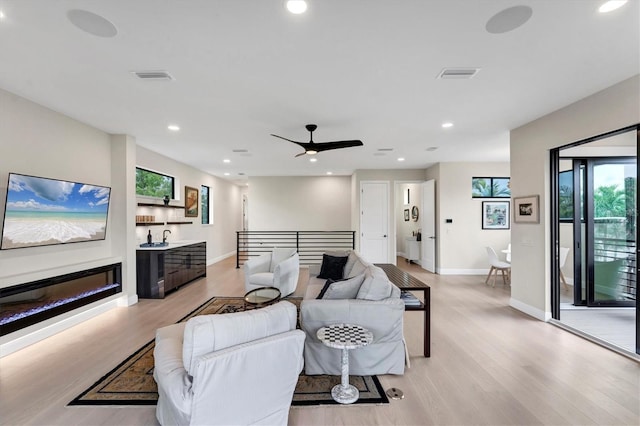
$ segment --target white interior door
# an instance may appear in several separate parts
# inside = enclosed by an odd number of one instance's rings
[[[389,182],[361,182],[361,190],[360,205],[361,209],[360,222],[360,253],[364,259],[372,263],[389,263],[389,258],[388,254],[389,248],[389,222],[388,218],[389,206]]]
[[[421,267],[428,271],[435,273],[436,269],[435,263],[436,237],[435,231],[436,227],[435,216],[435,180],[428,180],[422,184],[423,193],[422,202],[422,240],[421,251],[422,255],[421,262]]]

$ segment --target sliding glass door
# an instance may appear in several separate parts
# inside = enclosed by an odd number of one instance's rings
[[[593,212],[587,215],[587,243],[585,253],[587,257],[587,306],[635,306],[636,274],[636,217],[635,213],[636,187],[636,163],[635,159],[617,159],[587,160],[587,174],[586,189],[587,211]]]
[[[640,254],[637,245],[640,232],[637,226],[638,204],[637,183],[638,171],[637,158],[640,142],[640,124],[628,127],[569,144],[551,151],[551,195],[550,215],[552,220],[550,232],[551,240],[551,298],[553,319],[567,327],[609,343],[626,351],[640,354],[640,306],[637,302],[637,258]]]

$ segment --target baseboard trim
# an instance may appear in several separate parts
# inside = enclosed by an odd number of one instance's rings
[[[547,322],[552,318],[551,312],[547,312],[531,306],[513,298],[510,299],[509,305],[515,309],[520,311],[530,316],[542,321]]]
[[[442,275],[487,275],[490,269],[444,269],[438,268],[438,273]]]
[[[4,343],[0,344],[0,358],[10,354],[54,335],[65,330],[88,320],[119,306],[125,306],[134,299],[137,301],[137,294],[133,297],[126,295],[122,296],[79,313],[23,335],[12,339]],[[10,335],[5,337],[11,339]],[[37,327],[37,324],[31,327]]]
[[[236,251],[235,250],[231,252],[229,252],[227,253],[217,257],[210,259],[207,260],[207,266],[209,266],[213,265],[213,264],[225,259],[236,255]]]

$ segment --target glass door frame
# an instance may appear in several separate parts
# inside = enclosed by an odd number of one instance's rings
[[[551,313],[553,319],[560,320],[560,262],[559,258],[560,246],[560,220],[558,196],[559,192],[559,180],[560,154],[561,150],[573,147],[635,130],[636,134],[636,160],[640,151],[640,123],[564,145],[550,150],[550,250],[551,278],[550,282],[551,286]],[[636,353],[640,355],[640,304],[636,299],[636,331],[635,342]],[[636,241],[640,243],[640,226],[636,226]],[[640,245],[636,243],[636,258],[640,258]],[[636,216],[640,215],[638,211],[638,191],[636,191]],[[640,262],[636,262],[636,277],[640,270]],[[636,175],[640,176],[638,163],[636,163]]]

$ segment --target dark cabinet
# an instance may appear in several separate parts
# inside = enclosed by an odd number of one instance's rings
[[[202,242],[164,250],[137,250],[137,292],[139,298],[164,298],[166,293],[198,278],[206,276],[206,243]]]

